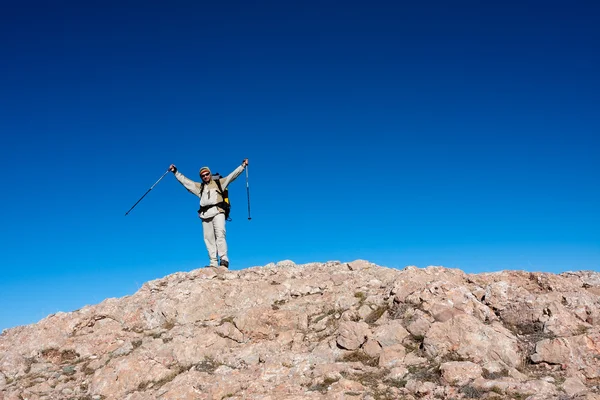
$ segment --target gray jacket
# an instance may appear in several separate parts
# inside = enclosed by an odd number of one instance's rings
[[[186,177],[178,171],[175,174],[176,179],[191,193],[199,197],[200,199],[200,207],[205,207],[218,204],[223,201],[223,197],[218,192],[218,187],[215,181],[212,179],[206,184],[201,196],[202,183],[196,182]],[[219,179],[222,189],[225,190],[231,182],[235,180],[245,169],[244,165],[240,165],[232,172],[224,178]],[[224,213],[223,209],[219,207],[211,207],[198,216],[203,220],[207,220],[212,218],[219,213]]]

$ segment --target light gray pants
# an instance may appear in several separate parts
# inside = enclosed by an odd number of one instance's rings
[[[218,266],[217,256],[220,256],[220,259],[228,261],[227,252],[225,221],[225,216],[222,212],[210,219],[202,221],[204,240],[207,248],[211,266]]]

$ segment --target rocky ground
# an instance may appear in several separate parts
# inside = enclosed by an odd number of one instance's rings
[[[524,399],[600,399],[600,273],[585,271],[559,274],[512,271],[470,275],[458,270],[441,267],[390,269],[359,260],[348,263],[333,262],[296,265],[290,261],[237,271],[209,268],[174,274],[145,284],[137,293],[72,312],[53,314],[38,323],[6,330],[0,336],[0,400],[76,399],[81,400],[118,399],[134,400],[153,399]]]

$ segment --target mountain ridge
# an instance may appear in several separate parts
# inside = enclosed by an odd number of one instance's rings
[[[519,271],[467,274],[461,270],[439,267],[392,269],[364,261],[297,264],[287,260],[233,272],[220,267],[179,272],[145,283],[134,295],[111,299],[72,312],[53,314],[34,324],[7,329],[0,336],[0,400],[72,399],[83,400],[120,399],[432,399],[437,398],[600,399],[600,273],[589,271],[566,272],[561,274]]]

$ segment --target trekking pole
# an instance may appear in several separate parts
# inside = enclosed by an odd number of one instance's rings
[[[247,190],[248,208],[248,220],[251,220],[250,211],[250,196],[249,191],[248,174],[248,167],[246,164],[246,182]]]
[[[149,193],[166,175],[169,171],[169,168],[146,192],[126,213],[125,216],[127,216],[130,211]]]

